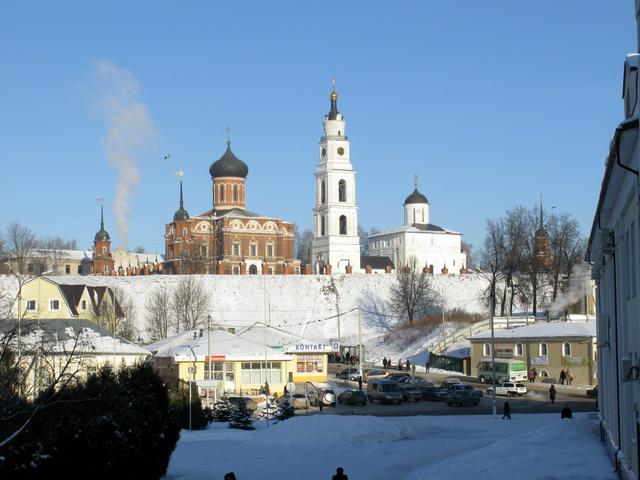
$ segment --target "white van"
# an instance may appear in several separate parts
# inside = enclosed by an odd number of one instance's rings
[[[372,379],[367,384],[367,397],[370,402],[377,400],[383,403],[402,403],[403,399],[403,394],[396,382],[383,379]]]

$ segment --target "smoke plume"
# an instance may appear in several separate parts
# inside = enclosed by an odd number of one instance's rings
[[[591,268],[589,264],[585,262],[580,262],[572,267],[569,284],[567,290],[559,293],[555,300],[549,308],[551,316],[556,316],[563,313],[568,307],[579,301],[584,300],[585,296],[589,290],[587,290],[590,285],[591,275]]]
[[[117,172],[117,182],[115,198],[112,207],[116,221],[119,244],[126,249],[128,242],[128,219],[131,212],[130,197],[140,179],[137,163],[143,150],[152,143],[156,135],[155,127],[148,114],[145,106],[138,97],[140,87],[136,78],[131,72],[108,61],[97,61],[94,68],[98,83],[98,109],[107,121],[107,131],[103,141],[108,162]]]

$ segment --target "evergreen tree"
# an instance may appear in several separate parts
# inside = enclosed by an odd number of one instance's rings
[[[230,419],[232,412],[231,405],[227,397],[224,397],[220,400],[216,401],[213,407],[213,417],[214,421],[219,422],[226,422]]]
[[[240,401],[238,407],[238,408],[234,410],[231,416],[229,424],[229,428],[239,429],[246,430],[252,430],[256,428],[253,425],[253,420],[251,414],[246,405],[246,401]]]
[[[278,412],[275,418],[279,421],[283,421],[292,417],[295,415],[295,409],[288,401],[281,406],[280,407]]]

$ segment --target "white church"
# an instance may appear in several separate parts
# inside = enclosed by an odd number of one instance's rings
[[[404,205],[404,225],[390,231],[369,236],[371,255],[361,257],[358,229],[355,183],[355,173],[350,158],[350,143],[346,134],[344,117],[337,109],[337,96],[335,84],[330,96],[331,104],[330,112],[323,119],[323,135],[320,141],[319,162],[315,173],[316,181],[316,205],[314,209],[314,237],[312,245],[313,272],[318,273],[359,273],[367,270],[381,272],[408,266],[421,270],[425,268],[434,274],[447,273],[456,274],[466,270],[466,254],[461,249],[462,234],[429,223],[429,204],[425,196],[418,191],[416,183],[414,192],[406,198]]]
[[[466,271],[466,253],[462,251],[462,234],[430,223],[429,212],[430,205],[426,197],[418,191],[416,177],[414,190],[404,201],[404,224],[394,229],[369,236],[371,256],[388,256],[397,268],[408,267],[421,270],[425,268],[433,274],[458,274]]]

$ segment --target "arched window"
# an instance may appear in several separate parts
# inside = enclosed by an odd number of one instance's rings
[[[571,355],[571,343],[569,342],[564,342],[563,345],[563,356],[570,357]]]
[[[233,200],[234,202],[238,202],[238,185],[234,185],[233,188],[233,192],[232,190]]]
[[[483,356],[487,357],[490,356],[491,356],[491,346],[489,343],[485,343],[484,345],[483,343]]]
[[[340,180],[339,183],[338,192],[339,202],[346,202],[346,184],[345,180]]]
[[[225,200],[225,186],[223,185],[220,186],[220,191],[219,196],[220,202],[224,202]]]
[[[539,344],[539,355],[542,356],[548,356],[548,347],[547,343],[543,342]]]
[[[514,356],[521,357],[523,356],[523,347],[522,343],[516,343],[514,347]]]
[[[325,191],[325,181],[323,180],[321,181],[320,192],[320,203],[323,204],[324,204],[326,200]]]
[[[249,274],[251,274],[253,275],[257,274],[257,268],[255,264],[251,264],[249,267]]]
[[[340,235],[347,235],[347,219],[345,215],[341,215],[339,218],[339,231]]]
[[[320,235],[323,236],[325,235],[325,218],[323,214],[320,219]]]

